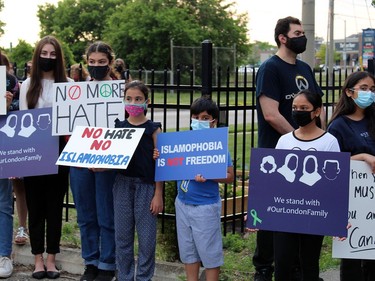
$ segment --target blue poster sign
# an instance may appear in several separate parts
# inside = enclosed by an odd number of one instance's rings
[[[57,173],[58,168],[55,164],[59,151],[59,137],[51,135],[52,125],[52,108],[37,109],[21,111],[13,111],[8,113],[8,115],[0,117],[0,178],[18,177],[53,174]]]
[[[193,179],[198,173],[207,179],[225,178],[227,174],[228,152],[228,127],[217,128],[202,130],[165,133],[158,134],[157,144],[160,155],[156,162],[155,181],[180,180],[186,180]]]
[[[347,233],[346,227],[348,222],[348,207],[350,154],[341,152],[327,152],[255,148],[251,154],[247,227],[265,230],[344,237]]]

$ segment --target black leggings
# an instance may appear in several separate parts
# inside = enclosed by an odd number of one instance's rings
[[[295,270],[295,263],[296,256],[299,256],[302,281],[319,281],[319,261],[321,248],[324,236],[278,232],[274,232],[275,269],[275,281],[284,281],[293,280],[293,274]]]
[[[28,177],[24,178],[29,221],[28,224],[30,237],[31,251],[34,255],[45,253],[45,239],[46,241],[46,252],[50,254],[55,254],[60,252],[60,244],[62,224],[62,213],[64,196],[68,188],[68,169],[65,167],[59,167],[59,174]]]

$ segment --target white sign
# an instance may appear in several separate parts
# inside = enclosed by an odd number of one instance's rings
[[[143,134],[145,129],[143,128],[110,128],[92,127],[76,126],[74,131],[64,149],[60,155],[56,163],[58,165],[92,168],[103,168],[126,169]]]
[[[123,103],[125,80],[112,80],[110,81],[69,82],[65,83],[54,83],[53,90],[53,96],[54,96],[52,112],[53,117],[52,128],[52,135],[70,135],[76,126],[105,127],[114,127],[114,121],[118,118],[123,121],[125,114]]]
[[[375,176],[372,172],[369,165],[363,161],[359,161],[351,160],[350,173],[349,206],[348,219],[351,226],[348,230],[347,237],[345,241],[339,241],[335,238],[333,241],[332,257],[337,258],[366,259],[375,259]]]
[[[6,104],[6,97],[5,99],[6,91],[6,66],[0,66],[0,115],[6,115],[7,111]]]

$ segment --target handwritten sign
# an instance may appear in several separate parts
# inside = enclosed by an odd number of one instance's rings
[[[13,111],[4,116],[0,116],[0,178],[18,177],[53,174],[57,174],[58,168],[55,163],[59,153],[59,137],[51,135],[52,125],[51,117],[52,113],[51,107],[21,111]]]
[[[156,162],[155,179],[157,181],[192,179],[198,174],[202,174],[207,179],[225,178],[228,165],[228,127],[222,127],[213,129],[167,133],[158,134],[158,138],[157,142],[160,155]]]
[[[343,241],[333,240],[332,257],[337,258],[366,259],[375,259],[375,176],[372,172],[369,165],[363,161],[359,161],[351,160],[350,171],[350,182],[349,205],[348,219],[351,225],[346,234],[344,236],[348,238]]]
[[[74,131],[67,144],[55,164],[60,165],[91,168],[103,168],[126,169],[142,136],[145,129],[141,128],[110,128],[92,127],[76,126]]]
[[[5,96],[6,92],[6,66],[1,65],[0,68],[0,115],[5,115],[7,111],[6,104],[6,100]]]
[[[346,233],[348,203],[349,174],[350,153],[289,150],[258,148],[252,149],[251,156],[248,207],[249,213],[246,227],[267,230],[321,235],[338,236]]]
[[[114,120],[117,118],[124,120],[124,108],[123,103],[125,80],[113,80],[111,81],[69,82],[65,83],[54,83],[53,90],[54,97],[52,115],[53,113],[53,126],[52,135],[70,135],[76,126],[107,127],[114,127]]]

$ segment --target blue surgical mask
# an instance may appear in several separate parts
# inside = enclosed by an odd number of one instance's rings
[[[368,107],[374,103],[375,99],[375,94],[370,91],[359,90],[358,93],[358,95],[356,99],[353,99],[357,106],[363,109],[367,108]]]
[[[209,129],[210,127],[210,123],[215,120],[209,121],[205,121],[192,118],[191,121],[191,126],[192,130],[196,130]]]

